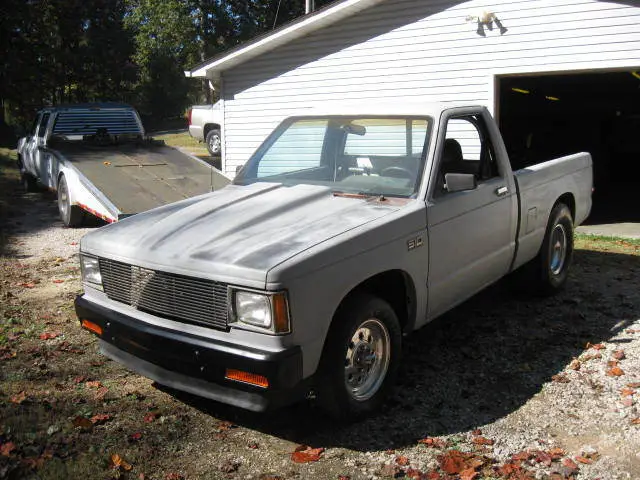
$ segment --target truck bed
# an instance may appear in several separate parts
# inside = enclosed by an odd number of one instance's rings
[[[65,160],[70,162],[88,181],[117,207],[122,217],[148,210],[162,205],[219,189],[228,184],[228,179],[209,166],[171,147],[147,142],[141,144],[93,145],[87,142],[65,142],[55,147]]]

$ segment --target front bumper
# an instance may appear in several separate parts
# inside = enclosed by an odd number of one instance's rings
[[[302,354],[300,346],[277,352],[271,352],[228,343],[147,324],[127,315],[109,309],[89,301],[79,295],[75,301],[76,314],[80,320],[88,320],[100,326],[103,332],[99,338],[102,353],[135,371],[164,385],[218,401],[255,411],[262,411],[292,403],[304,397],[306,393],[305,383],[302,379]],[[234,369],[261,375],[268,379],[270,385],[265,388],[225,379],[225,369]]]

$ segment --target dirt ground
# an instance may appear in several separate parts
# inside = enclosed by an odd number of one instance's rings
[[[122,478],[127,479],[359,479],[382,478],[442,479],[640,479],[640,242],[579,237],[568,289],[553,299],[511,295],[504,281],[405,339],[400,379],[394,396],[377,416],[359,422],[339,425],[322,415],[311,401],[264,415],[253,414],[164,388],[99,355],[96,338],[79,327],[71,302],[81,290],[77,257],[78,241],[88,230],[62,229],[53,196],[47,193],[23,194],[9,152],[0,150],[0,479]]]

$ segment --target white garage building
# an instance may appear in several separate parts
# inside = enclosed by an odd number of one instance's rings
[[[469,102],[487,105],[499,122],[509,149],[536,159],[579,150],[591,151],[594,156],[597,183],[603,191],[620,192],[620,188],[607,188],[611,179],[630,181],[632,171],[636,173],[632,190],[637,189],[640,167],[640,0],[612,1],[584,0],[476,0],[463,2],[448,0],[342,0],[209,60],[185,73],[189,76],[209,78],[223,99],[223,171],[231,177],[282,119],[314,104],[340,100]],[[618,167],[625,168],[624,180],[619,178]]]

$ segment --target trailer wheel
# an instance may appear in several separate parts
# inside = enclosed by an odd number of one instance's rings
[[[207,133],[206,138],[206,142],[207,148],[211,156],[219,156],[221,153],[221,141],[220,130],[216,129],[212,129]]]
[[[540,252],[534,260],[532,273],[538,292],[544,295],[551,295],[561,290],[565,285],[573,256],[573,236],[574,228],[572,215],[568,207],[562,203],[557,203],[551,212]]]
[[[38,184],[36,178],[30,174],[25,172],[21,176],[21,182],[23,186],[25,192],[29,193],[38,191]]]
[[[68,186],[64,175],[61,175],[58,185],[57,193],[58,195],[58,206],[61,219],[65,226],[73,228],[81,227],[83,225],[85,213],[80,207],[71,204]]]
[[[327,339],[320,366],[318,385],[318,403],[327,413],[336,418],[354,420],[373,412],[381,406],[393,388],[400,360],[401,346],[401,329],[395,312],[387,302],[371,295],[361,294],[348,299],[340,308],[335,317]]]

